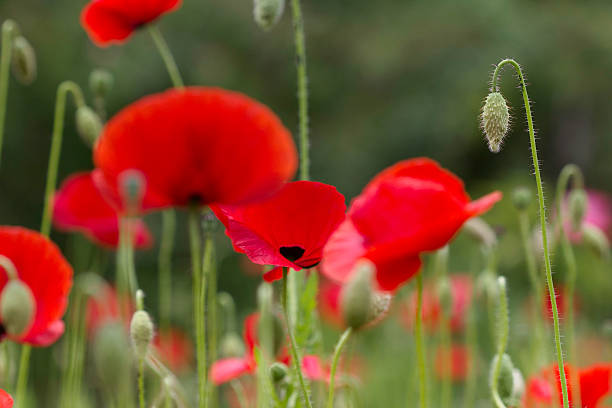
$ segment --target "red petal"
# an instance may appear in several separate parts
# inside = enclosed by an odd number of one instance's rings
[[[0,389],[0,408],[12,408],[14,403],[13,398],[5,391]]]
[[[394,292],[403,284],[409,280],[418,273],[422,265],[421,259],[417,256],[408,256],[392,258],[380,257],[377,250],[367,252],[369,253],[365,256],[376,264],[376,279],[379,290],[384,291]]]
[[[304,374],[309,380],[318,381],[324,381],[329,382],[330,378],[330,372],[324,368],[322,363],[319,357],[315,355],[307,355],[302,358],[302,369]]]
[[[143,209],[150,209],[171,206],[187,206],[196,202],[203,205],[216,204],[237,204],[269,195],[294,175],[297,165],[296,149],[290,134],[275,115],[266,107],[241,94],[220,89],[191,87],[181,90],[172,90],[146,97],[130,105],[109,121],[95,148],[94,161],[100,172],[94,181],[112,193],[114,201],[118,203],[117,185],[119,174],[128,169],[138,169],[146,178],[147,190],[143,200]]]
[[[215,385],[219,385],[238,378],[245,374],[251,373],[255,370],[253,366],[247,359],[235,358],[230,358],[226,359],[223,359],[216,362],[211,366],[210,377]]]
[[[283,267],[277,267],[267,272],[263,275],[263,279],[267,282],[273,282],[279,280],[283,278]]]
[[[348,281],[355,265],[357,261],[366,254],[366,248],[363,236],[357,230],[351,220],[349,218],[345,219],[331,236],[324,248],[321,269],[322,273],[331,279],[337,282],[344,283]]]
[[[612,366],[608,364],[599,364],[580,371],[579,377],[580,387],[580,396],[582,406],[586,408],[596,408],[598,404],[611,390],[610,378],[612,373]]]
[[[244,322],[244,333],[243,333],[245,344],[247,347],[247,351],[249,355],[252,355],[254,347],[258,345],[258,335],[259,313],[254,313],[247,316]]]
[[[187,335],[178,329],[173,328],[157,333],[154,342],[155,349],[162,361],[166,363],[173,372],[178,373],[184,372],[189,369],[193,352],[193,346]]]
[[[486,212],[496,203],[501,200],[503,196],[501,192],[495,191],[472,202],[468,204],[466,210],[470,217],[478,216]]]

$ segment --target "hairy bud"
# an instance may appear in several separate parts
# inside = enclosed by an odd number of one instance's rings
[[[274,383],[278,383],[284,380],[287,376],[289,371],[288,367],[284,364],[279,362],[274,362],[270,367],[270,374]]]
[[[370,322],[371,318],[370,313],[371,306],[374,300],[374,292],[372,286],[372,278],[374,271],[374,267],[372,263],[368,261],[363,261],[356,266],[352,277],[342,291],[341,298],[341,306],[344,322],[350,327],[354,329],[358,329]]]
[[[515,189],[512,195],[512,201],[515,207],[520,211],[524,211],[528,208],[532,201],[532,193],[530,189],[526,187],[520,187]]]
[[[108,71],[103,69],[96,69],[91,72],[89,79],[89,86],[91,91],[95,97],[100,98],[106,98],[106,97],[112,88],[114,83],[114,78],[112,74]]]
[[[93,147],[99,136],[102,130],[103,126],[101,119],[92,109],[87,106],[80,106],[76,112],[76,127],[78,133],[88,146]]]
[[[499,395],[502,400],[506,405],[510,406],[510,402],[512,401],[514,393],[514,367],[511,358],[506,354],[502,354],[501,363],[497,383],[497,387]],[[493,359],[491,364],[489,382],[492,383],[498,360],[497,354]]]
[[[509,403],[510,406],[518,406],[523,399],[526,387],[524,378],[521,372],[518,368],[514,368],[513,373],[513,390],[511,400]]]
[[[36,54],[33,48],[26,38],[20,35],[14,39],[12,61],[12,70],[13,74],[18,81],[25,85],[31,84],[37,78],[37,63]]]
[[[28,329],[32,326],[36,309],[35,299],[30,288],[21,281],[17,279],[11,279],[5,286],[0,295],[0,315],[4,328],[9,335],[18,337],[26,333]]]
[[[464,223],[463,230],[467,233],[474,239],[480,243],[487,248],[493,248],[497,243],[497,235],[493,228],[480,217],[470,219]]]
[[[585,223],[582,227],[582,235],[584,243],[590,248],[599,256],[603,259],[610,259],[610,242],[608,238],[604,232],[599,228],[593,225]]]
[[[138,358],[141,359],[145,358],[148,352],[149,345],[153,339],[154,329],[152,321],[149,315],[146,311],[140,310],[135,312],[132,318],[130,328],[130,333],[133,347]]]
[[[505,99],[501,93],[497,92],[492,92],[487,97],[482,110],[481,119],[482,127],[485,133],[489,146],[490,151],[494,153],[498,153],[508,130],[510,118],[507,104]]]
[[[582,189],[573,189],[569,195],[569,212],[573,230],[575,231],[579,231],[583,221],[586,212],[587,204],[587,196],[586,192]]]
[[[285,0],[254,0],[254,18],[256,22],[262,29],[267,30],[271,29],[279,20],[283,13],[285,5]]]

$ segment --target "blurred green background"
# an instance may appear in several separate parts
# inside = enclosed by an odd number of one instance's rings
[[[584,170],[588,186],[612,192],[612,5],[611,1],[397,0],[304,0],[311,110],[312,179],[335,185],[349,199],[357,194],[375,173],[399,160],[419,156],[433,157],[465,180],[469,192],[476,196],[497,188],[508,196],[517,185],[534,186],[522,100],[513,72],[502,74],[501,88],[512,108],[513,126],[504,149],[497,156],[489,153],[480,130],[478,117],[494,64],[508,56],[521,62],[527,75],[547,191],[551,194],[558,172],[565,163],[575,162]],[[39,66],[39,79],[29,88],[11,81],[0,185],[0,223],[39,227],[56,89],[61,80],[72,79],[86,88],[89,71],[102,66],[113,73],[116,81],[107,105],[111,115],[138,98],[171,87],[169,77],[147,32],[137,32],[127,44],[103,49],[93,45],[78,22],[84,1],[54,0],[0,0],[0,19],[13,18],[36,49]],[[297,129],[297,107],[292,24],[288,12],[270,32],[262,32],[253,21],[251,0],[185,0],[182,8],[158,22],[171,48],[187,84],[223,87],[244,92],[271,107],[291,130]],[[486,217],[504,231],[499,272],[508,275],[511,294],[519,305],[528,287],[517,234],[516,214],[507,199]],[[590,316],[595,331],[610,313],[610,266],[582,256],[585,279],[579,279],[583,311]],[[247,277],[239,271],[242,259],[232,254],[225,239],[219,255],[221,269],[220,288],[233,294],[243,315],[255,307],[254,289],[260,277]],[[76,134],[69,107],[61,162],[60,181],[74,171],[91,169],[91,153]],[[139,277],[155,305],[157,250],[139,254]],[[175,290],[189,286],[186,236],[181,228],[175,263]],[[73,259],[77,259],[84,243],[57,232],[53,236]],[[178,324],[189,325],[189,299],[176,300],[175,311]],[[456,250],[454,270],[469,266],[469,251]],[[375,382],[384,387],[393,371],[385,367]],[[398,362],[387,352],[383,358],[387,367],[412,361],[410,357]],[[159,229],[159,215],[146,219],[157,234]],[[388,348],[399,352],[407,339],[399,339]],[[563,263],[560,258],[554,262],[562,277]]]

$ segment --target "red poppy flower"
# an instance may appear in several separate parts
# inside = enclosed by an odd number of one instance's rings
[[[0,389],[0,408],[12,408],[14,403],[13,398],[5,391]]]
[[[35,301],[35,312],[33,322],[27,332],[15,339],[11,335],[11,340],[36,346],[47,346],[55,342],[64,333],[64,324],[61,319],[65,312],[72,283],[73,270],[55,244],[41,234],[21,227],[3,226],[0,230],[0,254],[6,257],[14,264],[18,277],[31,291]],[[6,271],[0,266],[0,292],[8,282]]]
[[[318,297],[318,308],[322,319],[331,325],[337,327],[343,327],[344,325],[341,308],[341,299],[342,285],[324,278],[319,286]]]
[[[464,189],[462,181],[430,159],[421,158],[403,161],[383,171],[368,184],[360,196],[353,200],[347,218],[330,239],[324,250],[322,270],[328,277],[344,283],[348,280],[357,260],[364,257],[375,263],[377,268],[376,279],[379,289],[392,292],[417,273],[421,267],[420,253],[439,249],[448,243],[467,220],[485,212],[501,199],[501,193],[495,192],[472,202]]]
[[[332,186],[322,183],[306,181],[299,181],[285,184],[277,193],[265,200],[242,206],[215,206],[211,207],[226,228],[226,233],[230,238],[237,252],[245,253],[254,263],[292,268],[296,270],[314,267],[320,262],[324,245],[332,233],[344,219],[346,207],[344,197]],[[268,280],[274,280],[279,277],[278,269],[267,275]]]
[[[163,14],[177,9],[181,6],[182,0],[92,0],[83,10],[81,14],[81,23],[94,43],[102,47],[115,43],[122,43],[137,29],[154,21]]]
[[[91,296],[88,300],[86,310],[86,315],[85,319],[87,331],[91,337],[101,327],[107,324],[119,322],[122,320],[122,315],[125,316],[123,324],[128,330],[130,320],[135,308],[129,296],[124,296],[120,297],[115,289],[108,284],[104,284],[99,289],[95,295]]]
[[[115,202],[119,203],[118,180],[123,171],[132,169],[139,170],[146,179],[146,189],[142,204],[143,209],[149,209],[196,204],[235,204],[269,195],[294,175],[297,165],[296,149],[291,136],[279,120],[268,108],[241,94],[220,89],[191,87],[180,90],[172,90],[143,98],[124,109],[107,124],[94,150],[94,162],[98,168],[93,178]]]
[[[171,370],[176,373],[181,373],[188,370],[192,360],[193,352],[193,346],[187,335],[178,329],[170,329],[156,334],[153,342],[155,350],[163,362],[167,364]]]
[[[449,378],[454,381],[462,381],[466,379],[468,374],[471,361],[468,350],[465,346],[459,345],[452,345],[450,351],[438,348],[436,352],[435,365],[435,374],[440,379]]]
[[[57,228],[67,231],[79,231],[98,244],[109,247],[117,248],[119,241],[119,224],[118,215],[114,208],[109,204],[95,185],[90,172],[75,174],[66,179],[54,197],[54,210],[53,219]],[[146,225],[142,220],[137,220],[133,223],[134,233],[134,244],[136,248],[148,248],[152,243],[152,237]]]
[[[587,368],[578,370],[578,379],[580,390],[580,408],[603,408],[599,403],[608,395],[611,389],[610,379],[612,374],[612,365],[608,364],[597,364]],[[529,379],[525,399],[525,404],[526,408],[553,407],[555,403],[555,393],[557,396],[557,400],[561,405],[562,401],[561,386],[558,365],[543,370],[540,374]],[[568,390],[570,406],[574,407],[572,388],[576,385],[571,383],[572,378],[572,372],[577,369],[565,364],[565,374],[568,381]]]

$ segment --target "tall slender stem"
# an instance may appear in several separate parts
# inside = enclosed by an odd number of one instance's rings
[[[506,281],[504,277],[499,277],[498,280],[499,291],[498,318],[497,354],[493,374],[491,381],[491,392],[493,400],[497,408],[507,408],[500,397],[498,390],[498,382],[501,369],[502,361],[507,345],[509,333],[509,322],[507,296]]]
[[[307,69],[304,24],[300,0],[291,0],[296,58],[298,85],[298,102],[299,124],[300,167],[300,178],[303,180],[309,180],[310,176],[309,165],[310,167],[309,148],[310,150],[309,133],[308,102],[308,88]]]
[[[162,234],[158,257],[159,275],[159,297],[160,319],[160,326],[162,330],[168,330],[170,323],[170,318],[172,291],[172,281],[171,277],[172,263],[172,256],[174,245],[176,226],[176,215],[174,210],[167,210],[162,213]]]
[[[422,271],[417,274],[416,280],[417,292],[417,304],[415,322],[415,337],[419,382],[419,408],[427,408],[427,394],[426,371],[425,355],[422,320],[423,294],[423,282]],[[409,401],[409,406],[412,406],[412,397]]]
[[[343,349],[349,338],[352,333],[352,330],[349,326],[344,332],[340,338],[335,348],[333,360],[331,368],[330,376],[329,391],[328,397],[327,408],[333,408],[334,406],[335,377],[336,372],[338,363]]]
[[[11,20],[6,20],[2,25],[2,37],[1,44],[2,44],[0,60],[0,163],[1,163],[3,140],[7,106],[7,102],[9,83],[9,71],[12,55],[13,41],[17,27],[16,23]]]
[[[497,91],[497,79],[499,71],[504,65],[509,64],[513,66],[518,76],[521,83],[524,104],[527,118],[530,141],[530,145],[537,187],[542,238],[547,285],[553,313],[553,320],[556,354],[559,367],[561,387],[563,400],[563,408],[569,408],[568,391],[567,381],[564,368],[564,361],[560,330],[558,310],[552,276],[552,271],[548,243],[545,205],[543,189],[536,144],[535,134],[529,99],[526,85],[521,67],[515,60],[509,59],[503,59],[497,66],[493,75],[493,89]]]
[[[145,403],[144,380],[144,358],[141,358],[138,364],[138,384],[139,394],[138,392],[139,398],[139,407],[141,408],[145,408]]]
[[[203,333],[206,342],[205,349],[207,352],[206,361],[215,361],[217,352],[217,321],[216,316],[217,312],[216,299],[217,281],[215,263],[215,249],[213,232],[208,229],[205,229],[203,268],[203,276],[201,292],[201,303],[204,310]],[[206,406],[216,407],[214,383],[210,382],[207,387],[207,392],[205,402]],[[207,373],[207,366],[205,370]]]
[[[149,25],[149,32],[164,62],[174,87],[179,88],[184,88],[184,83],[177,65],[168,45],[160,31],[155,25]]]
[[[301,360],[293,332],[292,323],[290,320],[288,311],[287,288],[287,276],[288,268],[283,268],[282,291],[281,299],[282,301],[282,306],[289,339],[290,339],[290,348],[293,366],[299,381],[303,401],[307,408],[312,408],[309,391],[305,382],[303,374],[300,366],[301,364]]]

